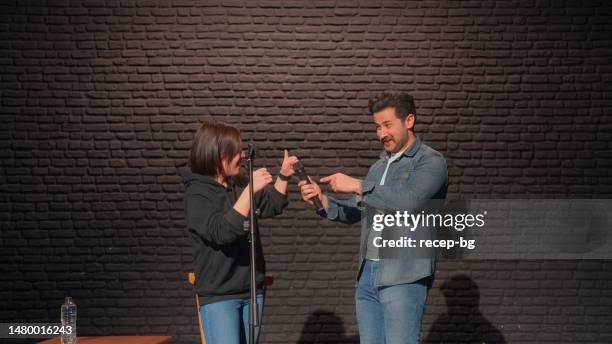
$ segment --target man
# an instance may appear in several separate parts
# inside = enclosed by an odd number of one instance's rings
[[[428,290],[431,286],[435,269],[435,255],[423,254],[416,249],[404,248],[399,256],[389,257],[380,244],[386,233],[373,225],[375,214],[393,214],[398,212],[421,213],[429,200],[443,201],[446,197],[448,173],[444,157],[438,152],[421,142],[414,132],[415,116],[416,112],[413,98],[406,94],[389,94],[385,93],[371,100],[369,108],[376,126],[376,134],[384,148],[381,158],[371,166],[366,177],[361,180],[339,172],[323,178],[319,182],[328,184],[334,192],[355,194],[350,200],[338,200],[323,194],[316,183],[299,182],[302,198],[309,203],[318,196],[326,210],[328,220],[350,224],[361,220],[360,265],[356,294],[357,317],[361,344],[377,344],[419,343],[420,326]],[[414,223],[416,230],[425,233],[431,229]]]

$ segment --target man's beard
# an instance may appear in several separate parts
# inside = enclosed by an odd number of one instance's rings
[[[391,136],[384,137],[382,141],[381,139],[381,144],[382,142],[384,147],[384,140],[388,138],[390,138],[396,143],[394,147],[390,150],[384,149],[386,150],[388,154],[394,154],[402,150],[407,143],[409,139],[409,135],[406,131],[405,134],[401,137],[399,141],[396,140],[395,137]]]

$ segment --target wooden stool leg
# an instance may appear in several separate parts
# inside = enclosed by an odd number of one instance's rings
[[[197,293],[196,293],[195,297],[197,309],[198,319],[198,326],[200,331],[201,343],[202,344],[206,344],[202,323],[202,319],[200,310],[200,306],[199,299]],[[195,285],[195,273],[193,272],[189,272],[188,275],[188,283],[191,285]]]
[[[197,294],[195,297],[196,301],[198,318],[199,326],[201,341],[202,344],[206,344],[206,340],[204,334],[202,322],[199,300]]]

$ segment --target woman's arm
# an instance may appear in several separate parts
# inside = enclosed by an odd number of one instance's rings
[[[253,176],[254,182],[253,186],[254,190],[254,193],[261,191],[264,187],[272,181],[272,177],[269,172],[264,167],[253,172]],[[235,203],[233,207],[235,210],[246,218],[249,214],[250,209],[249,184],[244,188],[244,189]]]
[[[287,198],[288,179],[295,173],[293,166],[298,160],[296,156],[289,156],[288,150],[284,149],[284,158],[279,172],[284,178],[277,177],[273,187],[267,187],[263,189],[257,203],[260,210],[260,217],[269,217],[277,215],[281,213],[288,203]]]
[[[245,217],[233,208],[224,211],[222,208],[223,200],[220,198],[202,194],[192,194],[186,196],[185,202],[186,220],[189,230],[195,232],[207,241],[213,242],[222,245],[229,244],[245,236],[246,232],[242,229]]]

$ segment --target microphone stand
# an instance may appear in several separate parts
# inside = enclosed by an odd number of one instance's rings
[[[255,158],[255,148],[249,143],[248,148],[247,156],[249,179],[249,194],[250,204],[249,223],[250,231],[249,235],[250,247],[250,300],[249,307],[250,311],[249,330],[249,344],[255,344],[255,328],[259,325],[258,308],[256,295],[257,291],[256,278],[256,236],[254,195],[253,182],[253,162]]]

